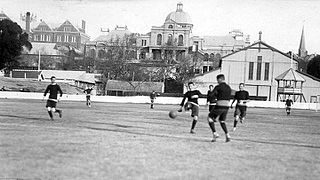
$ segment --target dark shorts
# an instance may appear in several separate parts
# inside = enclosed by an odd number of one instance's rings
[[[191,116],[194,117],[195,116],[199,116],[199,106],[195,105],[191,103],[186,103],[184,108],[185,108],[186,111],[191,109],[192,113],[191,111]]]
[[[150,99],[152,104],[153,102],[154,104],[154,99]]]
[[[51,100],[47,100],[46,108],[47,107],[56,108],[56,106],[57,102]]]
[[[229,107],[225,107],[215,106],[213,110],[211,111],[210,112],[208,116],[214,120],[219,116],[219,121],[222,122],[220,121],[225,121],[226,119]]]
[[[291,106],[286,106],[286,110],[291,110]]]
[[[246,115],[247,106],[236,106],[234,114],[234,118],[235,117],[238,115],[240,118],[244,118]]]
[[[89,101],[90,101],[90,97],[92,96],[86,96],[86,100]]]
[[[209,105],[209,112],[210,112],[214,109],[215,105]]]

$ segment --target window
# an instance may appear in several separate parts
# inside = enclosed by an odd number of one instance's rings
[[[269,80],[269,69],[270,63],[265,63],[265,67],[264,80],[267,81]]]
[[[71,42],[75,43],[76,41],[76,37],[75,36],[71,36]]]
[[[169,34],[168,37],[168,45],[172,45],[173,38],[172,34]]]
[[[254,62],[249,62],[249,74],[248,78],[249,80],[253,80],[253,72],[254,66]]]
[[[71,31],[71,27],[64,27],[64,31],[66,32],[70,32]]]
[[[162,36],[163,35],[159,34],[157,36],[157,45],[162,45]]]
[[[179,35],[178,40],[178,46],[183,46],[183,35]]]
[[[208,66],[203,66],[203,73],[207,72],[208,70]]]
[[[213,70],[213,66],[209,66],[209,71],[212,71]]]
[[[34,41],[38,41],[39,39],[38,40],[38,35],[34,35]]]
[[[64,38],[64,42],[68,42],[68,35],[65,35]]]
[[[195,74],[200,74],[200,69],[195,69]]]
[[[142,40],[142,46],[146,46],[146,40]]]
[[[44,35],[42,33],[40,36],[40,41],[44,41]]]
[[[262,56],[258,56],[257,59],[257,69],[256,80],[261,80],[261,72],[262,60]]]
[[[50,42],[51,38],[50,39],[50,35],[47,35],[46,37],[46,41],[49,42]]]
[[[172,29],[173,27],[173,25],[169,25],[168,28]]]
[[[61,42],[61,36],[57,36],[57,42]]]

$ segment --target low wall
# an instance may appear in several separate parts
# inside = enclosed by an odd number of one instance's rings
[[[91,99],[94,102],[104,102],[127,103],[150,103],[150,100],[148,96],[129,96],[125,97],[113,96],[92,96]],[[0,91],[0,98],[17,99],[43,99],[43,93],[38,93],[18,92],[14,92]],[[248,107],[252,107],[285,108],[285,102],[265,101],[251,101],[247,103]],[[156,104],[174,104],[179,105],[182,99],[181,97],[158,97],[155,101]],[[320,103],[303,103],[295,102],[291,108],[298,109],[303,109],[320,110]],[[70,101],[86,101],[85,95],[72,95],[64,94],[61,100]],[[199,105],[206,105],[206,99],[204,98],[199,98]]]

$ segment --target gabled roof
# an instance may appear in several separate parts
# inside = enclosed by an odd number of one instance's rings
[[[291,68],[290,69],[281,74],[274,79],[277,80],[281,80],[294,81],[305,82],[305,79],[299,75],[296,71]]]
[[[68,26],[74,28],[70,30],[72,31],[70,32],[80,32],[80,30],[76,27],[68,20],[67,20],[59,26],[56,30],[59,31],[64,31],[63,27]]]
[[[290,55],[287,54],[273,47],[262,41],[258,41],[254,43],[249,46],[245,47],[246,48],[239,49],[239,50],[232,53],[226,55],[222,57],[222,59],[232,55],[241,51],[245,51],[246,50],[251,49],[256,45],[260,44],[265,46],[271,50],[279,53],[289,58],[291,58]],[[297,62],[298,62],[298,59],[294,57],[293,56],[293,60]]]
[[[4,19],[8,19],[11,20],[2,10],[0,13],[0,20]]]
[[[85,73],[81,75],[76,79],[78,81],[90,83],[94,83],[93,84],[97,82],[101,82],[101,80],[97,77],[101,76],[100,77],[103,75],[99,74],[93,74],[89,73]]]
[[[37,27],[33,29],[36,30],[41,30],[41,28],[45,28],[45,31],[52,31],[52,30],[48,24],[44,21],[41,21]]]

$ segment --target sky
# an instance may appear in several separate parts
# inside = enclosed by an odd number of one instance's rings
[[[161,26],[164,22],[167,15],[171,12],[176,10],[176,4],[182,2],[184,11],[190,15],[194,26],[193,31],[193,35],[199,36],[212,35],[226,35],[233,29],[239,29],[250,36],[251,43],[257,40],[259,31],[262,31],[262,40],[268,44],[284,52],[292,51],[297,53],[300,41],[302,27],[304,26],[306,45],[309,54],[314,53],[320,54],[320,1],[316,0],[0,0],[0,10],[6,14],[13,20],[19,23],[24,29],[25,25],[20,19],[20,13],[24,14],[28,11],[37,15],[37,21],[32,23],[33,28],[42,20],[52,26],[57,26],[66,20],[70,20],[75,25],[81,26],[81,20],[86,20],[86,31],[92,40],[99,36],[101,33],[100,29],[114,29],[117,25],[122,26],[126,25],[130,31],[143,34],[149,32],[152,26]]]

